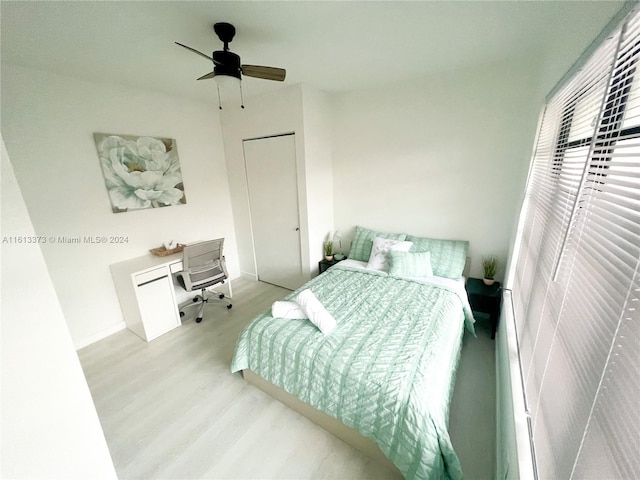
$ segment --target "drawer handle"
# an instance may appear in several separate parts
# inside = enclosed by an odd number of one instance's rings
[[[137,284],[138,288],[139,287],[155,282],[169,277],[166,275],[141,283]]]

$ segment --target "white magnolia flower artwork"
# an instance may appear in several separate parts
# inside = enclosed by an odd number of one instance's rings
[[[114,213],[176,205],[186,203],[176,143],[174,139],[105,134],[95,133],[94,137],[112,208]]]

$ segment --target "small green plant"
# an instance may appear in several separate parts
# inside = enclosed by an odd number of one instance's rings
[[[323,244],[324,255],[326,256],[330,256],[333,255],[333,241],[324,241]]]
[[[494,279],[497,269],[498,261],[497,257],[493,255],[489,255],[482,258],[482,263],[484,278],[489,279]]]

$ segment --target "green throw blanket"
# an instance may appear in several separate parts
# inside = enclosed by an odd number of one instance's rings
[[[308,287],[337,320],[337,328],[326,337],[309,321],[273,318],[269,310],[248,324],[239,338],[231,368],[233,372],[248,369],[318,409],[336,418],[374,440],[407,479],[463,479],[461,466],[450,440],[447,429],[450,404],[465,322],[473,332],[473,320],[466,299],[446,288],[417,281],[392,277],[382,273],[344,268],[335,266],[286,297],[290,299]]]

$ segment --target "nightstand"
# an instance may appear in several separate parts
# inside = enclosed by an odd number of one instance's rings
[[[466,285],[467,294],[472,311],[474,311],[488,314],[492,324],[492,331],[491,338],[495,340],[495,335],[497,328],[500,313],[502,294],[499,281],[490,286],[485,285],[482,279],[472,278],[468,278]]]
[[[345,257],[339,260],[334,259],[330,261],[323,258],[319,263],[319,272],[320,274],[327,270],[330,267],[334,265],[347,258],[348,257]]]

